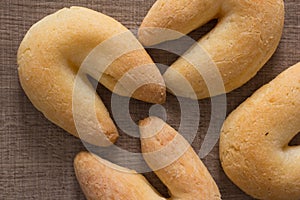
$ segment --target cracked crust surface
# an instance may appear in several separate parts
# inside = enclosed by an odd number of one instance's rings
[[[160,196],[150,184],[143,176],[132,170],[126,169],[104,160],[97,156],[93,154],[86,152],[80,152],[76,157],[74,161],[74,167],[77,179],[85,195],[88,200],[110,200],[114,199],[123,200],[164,200],[164,198]]]
[[[300,199],[300,146],[288,146],[289,143],[300,130],[300,62],[285,71],[268,84],[261,88],[229,115],[224,124],[221,132],[220,145],[220,155],[221,163],[225,172],[232,181],[248,194],[258,199],[281,200],[289,199],[296,200]]]
[[[100,81],[109,89],[113,90],[120,77],[130,75],[132,78],[131,70],[139,66],[149,66],[144,70],[140,67],[139,73],[131,80],[131,84],[140,83],[143,79],[145,83],[151,78],[152,82],[135,89],[137,89],[132,96],[138,99],[155,103],[162,103],[165,99],[165,89],[162,77],[150,57],[133,35],[121,24],[110,17],[98,12],[82,7],[71,7],[62,9],[44,18],[32,26],[25,36],[19,47],[18,54],[18,70],[20,82],[25,92],[35,107],[39,110],[51,121],[75,136],[79,137],[78,128],[85,131],[79,136],[86,141],[98,145],[108,142],[106,138],[101,136],[102,132],[111,142],[115,142],[118,136],[117,130],[99,96],[95,94],[95,90],[87,78],[86,74],[80,74],[79,79],[81,85],[77,91],[79,93],[77,99],[73,95],[75,80],[79,68],[91,51],[101,43],[119,34],[127,33],[127,38],[123,41],[115,41],[101,50],[106,53],[104,57],[108,57],[116,51],[123,48],[122,44],[133,45],[140,47],[140,49],[130,52],[116,59],[103,73],[104,75]],[[77,126],[75,126],[74,112],[78,113]],[[148,76],[142,76],[142,74],[148,74]],[[73,110],[75,104],[77,110]],[[130,40],[130,44],[125,43]],[[74,99],[79,101],[74,103]]]
[[[174,37],[169,37],[171,31],[166,31],[167,37],[164,37],[164,32],[161,28],[177,31],[181,33],[186,34],[206,23],[216,17],[219,21],[215,28],[198,41],[198,48],[204,49],[199,53],[193,46],[165,72],[164,77],[167,87],[172,89],[173,93],[177,95],[192,98],[195,92],[198,99],[200,99],[226,92],[229,92],[241,86],[253,77],[257,72],[270,58],[275,51],[281,38],[284,21],[284,2],[281,0],[272,0],[264,1],[254,0],[250,1],[246,0],[193,0],[195,1],[158,0],[149,11],[142,24],[139,31],[139,38],[142,43],[146,45],[151,45],[172,39],[176,39],[183,35],[174,34]],[[209,91],[207,87],[211,87],[205,80],[215,75],[201,72],[202,67],[208,73],[210,68],[215,68],[219,71],[224,83],[225,90]],[[192,85],[192,90],[185,85],[183,80],[187,80]]]
[[[213,179],[204,165],[185,139],[172,128],[159,118],[154,117],[150,117],[140,122],[141,142],[143,156],[151,169],[155,172],[162,181],[168,187],[171,197],[169,200],[220,200],[221,196],[217,186]],[[166,198],[160,196],[157,192],[142,175],[138,174],[134,171],[115,165],[96,156],[90,153],[82,152],[77,155],[74,161],[74,165],[76,176],[87,199],[108,200],[114,199],[127,200],[166,200]],[[156,162],[160,162],[167,159],[167,165],[158,169],[152,164]],[[175,160],[168,160],[175,155]],[[159,151],[163,149],[167,149],[162,153]],[[179,147],[179,152],[175,149]],[[175,139],[178,143],[174,142]]]
[[[150,168],[151,168],[160,179],[168,188],[172,197],[170,199],[206,200],[208,199],[213,200],[217,200],[221,199],[218,187],[205,166],[187,141],[174,129],[157,117],[150,117],[140,122],[141,132],[141,144],[143,155]],[[160,165],[165,162],[167,166],[157,166],[157,162]],[[157,130],[157,125],[161,123],[160,130]],[[149,138],[149,132],[153,136]],[[155,134],[151,133],[153,129]]]

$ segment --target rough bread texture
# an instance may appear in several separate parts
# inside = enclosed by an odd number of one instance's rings
[[[300,62],[285,71],[268,84],[261,88],[229,115],[224,124],[221,132],[220,145],[220,155],[221,163],[225,172],[232,181],[244,191],[248,194],[258,199],[275,200],[300,200],[300,146],[288,146],[289,142],[299,133],[300,129]]]
[[[127,38],[131,45],[141,46],[131,33],[121,24],[113,19],[103,14],[86,8],[78,7],[72,7],[70,8],[65,8],[44,18],[32,26],[21,43],[18,52],[18,71],[21,84],[25,92],[35,107],[39,110],[51,121],[75,136],[79,136],[77,128],[86,129],[86,134],[81,134],[80,137],[88,142],[98,145],[105,142],[101,134],[105,134],[112,143],[117,139],[118,135],[116,128],[100,98],[95,93],[94,89],[88,80],[86,74],[84,74],[78,78],[82,83],[78,93],[80,93],[76,103],[76,112],[79,116],[77,120],[77,127],[75,127],[74,118],[74,98],[74,80],[82,63],[92,50],[102,42],[107,40],[118,34],[127,33]],[[165,90],[164,83],[159,71],[153,63],[150,57],[142,47],[140,49],[130,52],[116,59],[103,73],[100,82],[113,91],[115,86],[120,78],[129,76],[132,84],[146,82],[151,79],[151,83],[141,86],[134,92],[133,97],[142,100],[155,103],[162,103],[165,99]],[[126,45],[126,41],[116,41],[107,48],[102,51],[108,53],[104,57],[108,57],[116,51],[123,48],[122,43]],[[138,73],[142,75],[138,77],[136,72],[134,77],[130,71],[140,66]],[[94,106],[95,113],[91,112],[91,106]],[[144,71],[141,66],[147,66]],[[97,120],[92,120],[96,116]]]
[[[217,186],[206,168],[186,140],[172,128],[159,118],[151,117],[140,122],[141,141],[142,151],[144,157],[149,166],[158,176],[167,187],[171,196],[170,200],[220,200],[221,196]],[[113,199],[128,200],[166,200],[166,198],[160,196],[157,192],[142,175],[138,174],[134,171],[115,165],[96,156],[86,152],[82,152],[77,155],[74,162],[74,166],[77,178],[84,193],[87,199],[92,200],[109,200]],[[166,166],[161,167],[160,164],[166,162]]]
[[[158,194],[150,184],[143,176],[132,170],[126,169],[104,160],[97,156],[93,154],[86,152],[80,152],[76,157],[74,161],[74,165],[76,176],[85,195],[88,200],[110,200],[114,199],[123,200],[163,200],[164,198],[160,197]]]
[[[172,34],[168,31],[164,32],[164,29],[177,31],[185,35],[216,17],[219,21],[215,28],[197,42],[199,44],[192,47],[165,72],[164,77],[167,86],[175,94],[181,96],[200,99],[231,91],[241,86],[253,77],[257,72],[270,58],[275,51],[281,38],[284,21],[284,2],[280,0],[261,1],[255,0],[250,1],[246,0],[197,0],[193,1],[187,0],[178,1],[174,0],[158,0],[149,11],[142,24],[139,31],[139,39],[145,45],[153,45],[167,40],[176,39],[183,35],[177,34]],[[225,89],[213,89],[213,83],[208,83],[207,79],[215,79],[216,73],[210,71],[213,67],[219,71],[224,83]],[[184,82],[187,80],[192,87],[191,90]],[[198,52],[197,48],[201,48],[203,51]],[[212,88],[210,92],[208,87]]]
[[[217,186],[207,169],[187,141],[174,129],[160,119],[155,117],[150,117],[140,122],[141,142],[142,151],[145,159],[149,166],[169,189],[171,195],[171,199],[194,200],[217,200],[222,199]],[[167,166],[158,167],[157,164],[166,163]],[[157,132],[157,124],[161,124],[161,128]],[[149,137],[149,133],[153,132],[152,136]],[[156,127],[152,126],[156,124]]]

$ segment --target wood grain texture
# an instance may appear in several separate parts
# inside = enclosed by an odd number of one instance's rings
[[[66,133],[43,117],[32,105],[21,88],[18,80],[16,58],[17,49],[26,32],[32,24],[36,22],[46,15],[64,7],[68,7],[74,5],[87,7],[104,13],[118,20],[131,30],[136,31],[147,12],[155,0],[64,0],[60,1],[48,0],[37,1],[31,0],[1,0],[0,5],[0,25],[1,40],[0,71],[1,78],[0,87],[1,91],[0,102],[1,107],[0,130],[0,199],[12,200],[19,199],[85,199],[76,180],[72,164],[75,155],[80,151],[85,149],[80,140]],[[282,71],[300,60],[300,2],[296,0],[285,1],[286,12],[285,27],[282,39],[276,53],[257,75],[245,85],[227,95],[227,108],[229,113],[261,86],[271,80]],[[218,184],[224,200],[244,200],[251,199],[230,182],[222,170],[219,162],[218,147],[216,145],[212,152],[207,156],[203,160]],[[199,100],[201,111],[201,121],[199,125],[198,134],[193,143],[195,150],[199,150],[206,132],[210,119],[210,100]],[[165,105],[168,115],[168,123],[173,127],[178,128],[180,109],[175,97],[168,95],[168,99]],[[149,104],[132,100],[130,106],[131,117],[136,121],[148,115]],[[135,152],[140,152],[138,139],[130,137],[120,130],[121,137],[117,144],[123,148]],[[159,50],[149,50],[155,62],[163,63],[169,65],[177,58],[173,55]],[[146,177],[162,194],[167,195],[166,189],[153,173],[145,173]],[[193,38],[197,39],[211,28],[216,22],[212,22],[190,34]],[[100,85],[98,90],[107,106],[109,106],[111,93]],[[299,136],[294,143],[299,143]]]

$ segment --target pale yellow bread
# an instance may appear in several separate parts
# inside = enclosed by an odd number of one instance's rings
[[[228,116],[224,124],[221,132],[220,145],[220,155],[221,163],[225,172],[230,179],[245,192],[257,199],[274,200],[300,200],[300,146],[288,146],[289,142],[299,133],[300,129],[300,62],[284,71],[280,75],[257,91]]]
[[[221,199],[218,188],[208,171],[186,140],[172,128],[160,119],[151,117],[144,120],[140,123],[142,153],[149,166],[158,176],[168,188],[170,192],[170,200],[217,200]],[[100,200],[122,199],[131,200],[166,200],[166,198],[162,197],[157,193],[143,176],[138,174],[134,171],[120,167],[89,153],[80,153],[75,157],[74,165],[77,178],[84,193],[87,199]],[[159,169],[156,167],[165,162],[166,165]]]
[[[194,93],[196,93],[196,98],[200,99],[231,91],[241,86],[253,77],[257,72],[270,58],[275,51],[281,38],[284,21],[284,2],[281,0],[270,0],[266,1],[258,0],[192,0],[158,0],[149,11],[141,25],[139,32],[139,40],[145,45],[153,45],[168,40],[176,39],[184,34],[186,34],[206,23],[213,18],[219,19],[216,27],[198,41],[198,45],[192,47],[165,72],[164,77],[167,87],[171,88],[171,92],[177,95],[191,98],[195,98]],[[205,78],[212,79],[217,75],[215,72],[209,73],[210,68],[215,68],[219,71],[224,83],[225,89],[208,90]],[[192,89],[189,89],[181,77],[191,83]],[[163,31],[162,29],[172,30],[180,32],[181,34],[170,33],[170,31]],[[197,48],[201,48],[204,51],[198,51]],[[199,74],[199,69],[205,70]]]
[[[115,199],[122,200],[163,200],[155,190],[143,176],[134,171],[118,166],[95,155],[87,152],[80,152],[76,157],[74,161],[74,167],[77,179],[85,195],[88,200],[111,200]]]
[[[164,184],[168,187],[171,199],[182,200],[219,200],[221,197],[218,187],[205,166],[189,144],[178,132],[163,121],[156,117],[150,117],[140,122],[141,144],[142,150],[145,160]],[[170,161],[169,164],[161,168],[157,168],[157,164],[169,163],[165,160]]]
[[[74,121],[72,101],[72,97],[74,88],[74,81],[79,68],[84,60],[94,48],[103,42],[119,34],[126,33],[128,37],[121,41],[116,41],[111,45],[110,49],[104,49],[108,58],[116,50],[124,48],[121,43],[125,44],[127,38],[131,46],[141,46],[131,33],[121,24],[110,17],[95,11],[86,8],[78,7],[73,7],[69,8],[65,8],[44,18],[32,26],[21,43],[18,52],[18,69],[20,82],[25,92],[35,107],[39,110],[51,121],[64,129],[73,135],[78,136]],[[130,76],[132,84],[137,84],[137,90],[133,93],[133,97],[145,101],[155,103],[161,103],[165,101],[165,88],[162,77],[150,57],[142,47],[127,53],[117,58],[102,74],[100,82],[112,91],[120,78]],[[79,77],[83,84],[79,91],[80,95],[79,99],[76,103],[76,112],[80,115],[77,121],[79,127],[83,128],[88,127],[87,133],[79,136],[88,142],[95,144],[103,143],[103,139],[101,139],[101,133],[106,135],[109,140],[113,142],[117,139],[118,135],[116,128],[100,98],[95,94],[95,90],[88,80],[85,74]],[[90,111],[89,105],[86,101],[91,101],[91,96],[95,98],[95,102],[94,106],[95,114]],[[129,73],[139,66],[139,73],[135,76]],[[138,84],[147,82],[149,79],[153,82],[140,86]],[[94,115],[98,120],[91,121]]]

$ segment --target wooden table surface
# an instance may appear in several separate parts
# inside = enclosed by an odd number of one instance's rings
[[[16,54],[19,45],[26,32],[32,25],[43,17],[64,7],[69,7],[73,5],[88,7],[113,17],[132,30],[136,30],[149,9],[155,0],[63,0],[59,1],[51,0],[1,0],[0,4],[1,16],[1,55],[0,64],[1,80],[0,84],[1,92],[0,102],[1,106],[0,141],[0,199],[12,200],[19,199],[85,199],[75,178],[72,162],[75,155],[85,149],[80,140],[70,135],[50,122],[39,112],[33,106],[26,96],[19,84],[17,71]],[[285,27],[281,42],[275,54],[253,79],[243,86],[227,95],[227,108],[229,113],[261,86],[268,82],[285,69],[299,61],[300,57],[300,0],[286,0],[285,4],[286,14]],[[233,184],[225,175],[220,165],[218,155],[218,144],[203,160],[220,188],[223,200],[232,200],[251,199]],[[193,143],[193,147],[198,151],[205,135],[210,119],[210,101],[206,99],[199,101],[201,112],[201,121],[199,125],[198,134]],[[179,108],[175,98],[169,95],[167,102],[164,106],[167,108],[168,122],[176,128],[180,119]],[[132,100],[131,105],[131,114],[133,119],[137,121],[148,114],[149,105],[144,103]],[[121,137],[117,144],[121,147],[133,151],[139,151],[139,140],[127,136],[120,129]],[[156,50],[149,51],[155,62],[170,65],[176,58],[173,54]],[[145,174],[150,181],[163,195],[167,195],[167,190],[151,172]],[[212,22],[192,33],[191,36],[197,39],[211,28],[216,22]],[[111,93],[100,85],[98,89],[106,105],[109,105]]]

